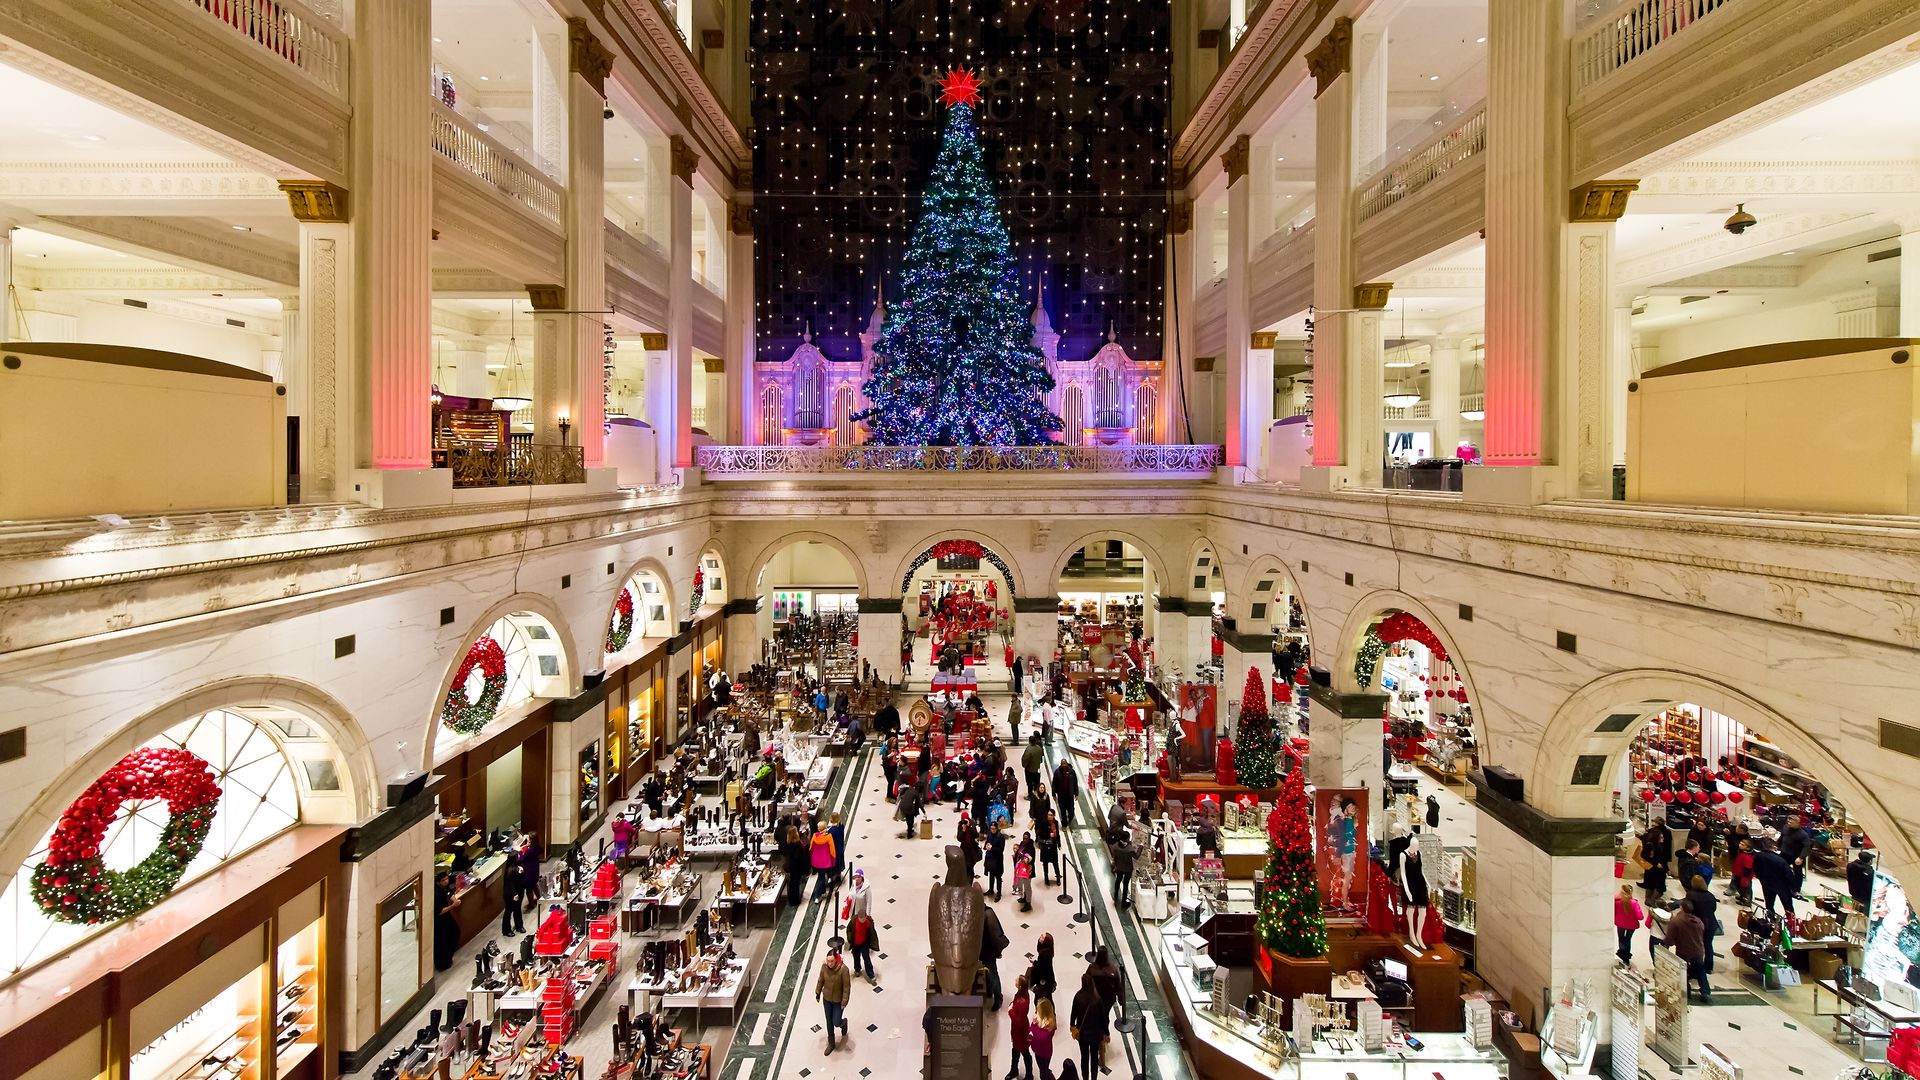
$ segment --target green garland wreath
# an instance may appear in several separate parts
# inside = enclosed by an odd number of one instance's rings
[[[634,614],[635,602],[630,588],[623,588],[616,601],[615,610],[610,621],[604,644],[604,651],[609,654],[618,652],[629,643],[634,624]]]
[[[152,746],[129,754],[94,782],[66,809],[48,842],[48,856],[32,873],[31,890],[37,906],[54,921],[91,926],[116,921],[144,911],[168,895],[201,851],[215,816],[221,790],[210,763],[185,749]],[[124,803],[164,798],[169,808],[169,820],[155,849],[135,866],[123,872],[106,869],[101,854],[105,836]]]
[[[491,636],[482,636],[471,646],[456,673],[443,705],[442,722],[449,729],[465,736],[476,733],[493,721],[503,698],[507,682],[504,650]],[[466,685],[475,666],[479,668],[483,677],[481,692],[476,700],[467,700]]]

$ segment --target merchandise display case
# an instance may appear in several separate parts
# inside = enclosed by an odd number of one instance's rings
[[[170,1028],[163,1030],[132,1056],[128,1080],[263,1080],[265,1076],[263,1033],[260,1021],[264,971],[256,967]]]
[[[319,967],[321,922],[316,919],[280,943],[276,960],[274,1038],[277,1077],[289,1077],[320,1048],[322,1018]]]

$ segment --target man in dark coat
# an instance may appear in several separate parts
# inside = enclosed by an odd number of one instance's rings
[[[1066,829],[1074,826],[1074,812],[1079,789],[1079,780],[1076,772],[1070,762],[1063,757],[1053,775],[1053,786],[1056,800],[1060,810],[1061,822]]]
[[[1779,900],[1787,916],[1792,917],[1794,913],[1795,886],[1792,869],[1780,853],[1769,844],[1765,844],[1754,855],[1753,873],[1755,878],[1762,886],[1767,914],[1771,917],[1774,913],[1775,901]]]

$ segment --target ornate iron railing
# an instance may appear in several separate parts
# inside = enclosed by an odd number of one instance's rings
[[[974,447],[812,446],[713,446],[696,448],[696,462],[711,479],[751,478],[772,474],[826,474],[852,472],[1036,472],[1059,471],[1206,475],[1222,462],[1221,446],[1176,444],[1170,445]]]
[[[1653,50],[1694,25],[1697,21],[1729,5],[1733,0],[1624,0],[1594,17],[1577,30],[1572,44],[1572,89],[1576,94]]]
[[[550,223],[558,225],[565,194],[558,183],[530,164],[503,143],[480,130],[475,124],[435,98],[432,115],[432,146],[437,153],[464,168],[508,199],[520,204]]]
[[[458,488],[584,483],[586,479],[582,447],[576,445],[560,446],[519,442],[497,448],[457,446],[436,453],[445,453],[446,466],[453,472],[453,487]]]
[[[1486,144],[1486,111],[1484,103],[1460,121],[1401,159],[1381,171],[1361,186],[1357,200],[1358,220],[1367,220],[1398,202],[1415,194],[1441,177],[1484,151]]]
[[[178,0],[223,23],[261,49],[278,56],[335,96],[345,97],[347,90],[347,36],[334,24],[296,0]]]

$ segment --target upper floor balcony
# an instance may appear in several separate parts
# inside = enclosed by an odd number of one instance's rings
[[[696,461],[708,479],[726,481],[795,477],[858,476],[885,478],[892,474],[959,473],[963,474],[1050,473],[1100,474],[1168,479],[1205,478],[1222,463],[1221,446],[1177,444],[1163,445],[972,447],[856,445],[850,446],[711,446],[697,448]]]

